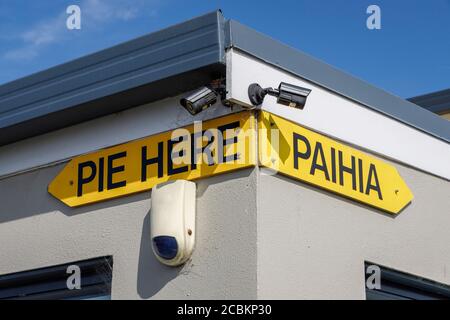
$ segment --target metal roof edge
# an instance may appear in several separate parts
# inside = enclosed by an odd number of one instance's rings
[[[191,90],[225,74],[225,22],[220,9],[198,17],[140,37],[5,84],[0,86],[0,145],[7,144],[129,108],[179,94]]]
[[[100,50],[48,68],[2,84],[0,84],[0,97],[5,94],[9,94],[17,89],[21,89],[26,85],[32,85],[34,84],[43,78],[48,78],[54,76],[60,76],[65,74],[88,66],[93,63],[98,62],[98,60],[105,60],[117,54],[117,50],[122,51],[124,47],[130,46],[135,47],[146,41],[151,37],[164,39],[168,37],[167,34],[173,34],[178,29],[185,28],[187,24],[196,23],[196,20],[200,21],[217,15],[218,26],[223,29],[225,24],[221,9],[219,9],[166,27],[137,37]],[[222,62],[225,62],[225,58],[222,56]]]
[[[369,108],[446,142],[450,142],[450,128],[448,121],[429,111],[397,96],[389,93],[317,59],[233,20],[229,20],[226,25],[226,48],[235,48],[245,52],[265,62],[312,82],[347,98],[355,101]]]

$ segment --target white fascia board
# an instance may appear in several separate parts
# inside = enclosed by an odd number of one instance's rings
[[[236,49],[228,49],[227,54],[227,80],[228,90],[227,98],[235,103],[247,106],[251,106],[248,96],[248,86],[252,83],[257,83],[264,87],[277,87],[281,81],[312,89],[304,109],[300,110],[277,104],[274,97],[266,96],[261,108],[272,113],[326,135],[339,140],[440,177],[450,180],[450,144],[373,110],[324,88],[293,75]]]
[[[213,119],[233,112],[242,111],[237,107],[232,109],[224,106],[219,102],[194,117],[179,105],[180,96],[134,108],[45,134],[0,147],[0,179],[39,168],[65,161],[74,157],[104,148],[185,126],[191,124],[195,121]]]

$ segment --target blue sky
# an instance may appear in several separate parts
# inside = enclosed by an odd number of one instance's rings
[[[220,8],[226,17],[239,21],[257,30],[401,97],[410,97],[450,87],[450,0],[391,0],[377,1],[355,0],[298,0],[294,1],[212,0],[25,0],[0,0],[0,84],[4,83],[134,38],[211,11]],[[69,31],[66,27],[66,8],[73,4],[80,5],[82,12],[82,30]],[[367,30],[366,25],[366,8],[374,3],[381,8],[381,30]]]

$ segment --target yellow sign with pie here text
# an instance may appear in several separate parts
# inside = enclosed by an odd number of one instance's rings
[[[259,165],[269,168],[273,171],[374,207],[395,214],[401,211],[414,197],[394,166],[376,158],[268,112],[259,111],[257,122],[253,111],[244,111],[140,139],[74,158],[66,166],[49,185],[47,191],[70,207],[75,207],[148,190],[157,184],[176,179],[193,180],[257,165],[256,150],[258,142]]]
[[[287,176],[333,192],[340,195],[395,214],[402,210],[413,198],[411,191],[401,177],[395,167],[355,149],[307,129],[297,124],[262,110],[259,116],[258,124],[259,130],[259,160],[261,165]]]
[[[253,112],[242,112],[207,121],[195,123],[189,126],[133,141],[74,158],[70,161],[50,184],[48,188],[49,193],[70,207],[75,207],[148,190],[157,184],[176,179],[183,179],[192,180],[248,167],[256,165],[256,122]]]

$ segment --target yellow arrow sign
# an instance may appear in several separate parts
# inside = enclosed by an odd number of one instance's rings
[[[186,179],[190,180],[222,173],[255,165],[256,123],[253,113],[249,112],[243,112],[204,122],[130,142],[74,158],[67,165],[50,184],[48,188],[49,193],[69,206],[74,207],[148,190],[157,184],[170,180],[179,179]]]
[[[74,207],[148,190],[155,185],[169,180],[180,179],[191,180],[231,171],[255,165],[256,131],[255,119],[252,112],[242,112],[141,139],[74,158],[67,165],[49,185],[48,190],[51,194],[69,206]],[[259,161],[261,165],[288,176],[392,213],[397,213],[412,200],[413,195],[394,167],[380,160],[275,115],[262,111],[259,116]]]
[[[258,123],[259,129],[259,156],[260,164],[295,179],[300,180],[391,213],[397,213],[413,200],[413,195],[395,168],[388,164],[364,153],[309,130],[297,124],[263,111],[260,115]]]

